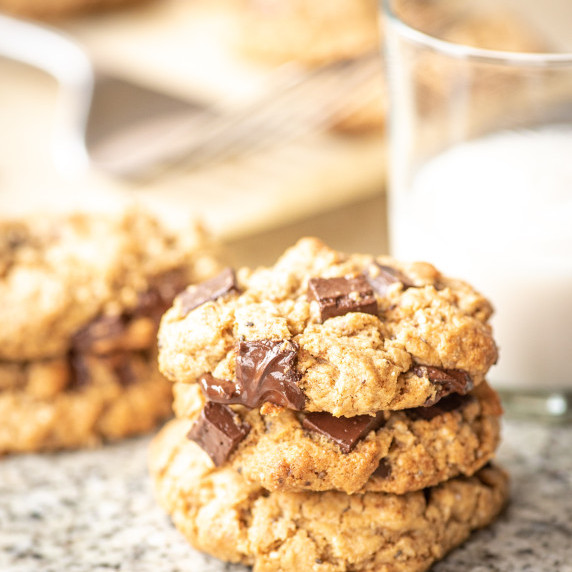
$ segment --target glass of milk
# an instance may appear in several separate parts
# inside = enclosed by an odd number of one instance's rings
[[[507,411],[561,420],[572,419],[572,3],[568,0],[493,0],[383,0],[383,22],[391,101],[389,218],[392,255],[407,260],[429,260],[446,274],[467,280],[491,300],[496,310],[492,322],[500,354],[499,363],[490,370],[489,381],[502,393]]]

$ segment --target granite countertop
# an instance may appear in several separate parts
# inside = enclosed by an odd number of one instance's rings
[[[192,550],[185,542],[155,503],[146,469],[146,458],[149,441],[148,436],[95,450],[39,456],[30,455],[0,459],[0,571],[5,572],[106,572],[112,570],[131,572],[246,572],[246,567],[226,565]],[[434,572],[498,572],[543,571],[572,572],[572,427],[553,427],[520,421],[505,421],[503,442],[497,458],[512,474],[512,500],[510,506],[495,525],[478,533],[434,568]]]

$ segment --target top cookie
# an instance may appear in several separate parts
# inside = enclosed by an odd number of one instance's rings
[[[213,270],[213,261],[203,250],[199,229],[193,229],[184,237],[175,234],[164,227],[154,216],[137,208],[131,208],[115,215],[81,214],[4,221],[0,222],[0,346],[0,360],[29,360],[64,355],[72,345],[87,346],[98,354],[97,343],[115,343],[123,349],[134,349],[152,346],[155,330],[147,321],[155,310],[162,312],[176,294],[190,282],[200,280]],[[100,348],[104,353],[110,348]]]
[[[258,407],[264,402],[304,411],[326,411],[336,416],[372,415],[381,410],[409,408],[432,404],[451,392],[464,394],[480,382],[497,357],[497,350],[487,321],[493,311],[489,302],[464,282],[445,277],[428,263],[402,264],[388,257],[342,254],[329,248],[317,239],[305,238],[287,251],[272,268],[240,269],[235,281],[230,269],[205,285],[189,288],[177,297],[173,306],[163,317],[159,334],[159,361],[162,372],[172,380],[185,383],[200,382],[209,400]]]

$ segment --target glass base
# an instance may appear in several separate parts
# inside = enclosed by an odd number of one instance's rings
[[[542,392],[536,391],[499,389],[498,391],[507,417],[542,421],[554,423],[572,423],[572,391],[548,391]]]

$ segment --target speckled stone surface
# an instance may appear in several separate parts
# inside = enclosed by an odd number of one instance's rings
[[[148,438],[140,438],[97,450],[41,456],[33,455],[0,459],[0,572],[107,572],[111,570],[130,572],[246,572],[245,567],[226,565],[192,550],[179,535],[154,501],[146,468]],[[466,543],[433,568],[434,572],[502,572],[540,571],[572,572],[572,427],[550,427],[527,422],[507,421],[504,428],[504,441],[497,458],[512,474],[512,503],[495,525],[476,534]]]

